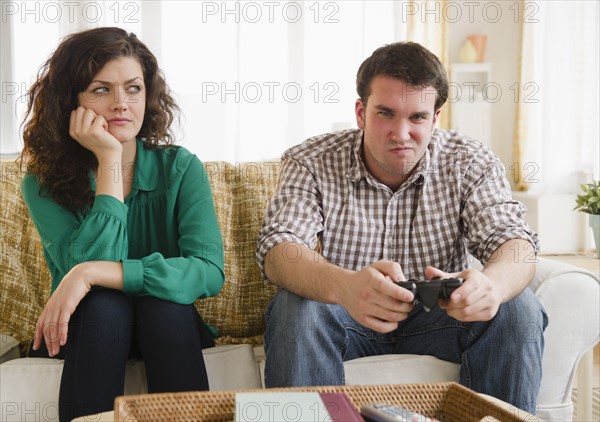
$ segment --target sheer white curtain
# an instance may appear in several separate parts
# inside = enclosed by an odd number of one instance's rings
[[[520,155],[522,172],[518,185],[519,189],[539,193],[573,193],[579,191],[579,183],[599,177],[599,107],[598,103],[599,81],[599,42],[600,10],[599,3],[594,1],[537,1],[525,3],[523,21],[520,94],[515,149],[516,156]]]
[[[24,110],[24,94],[35,78],[37,70],[54,49],[61,38],[71,32],[96,26],[118,26],[136,33],[156,55],[183,113],[181,125],[177,127],[178,143],[185,146],[205,161],[220,160],[235,162],[278,158],[285,149],[311,136],[339,128],[354,127],[355,76],[360,63],[378,46],[399,40],[412,39],[421,42],[438,54],[445,56],[444,22],[440,15],[421,13],[430,8],[441,10],[445,0],[367,1],[350,0],[336,1],[109,1],[50,2],[2,2],[2,80],[3,84],[2,119],[10,119],[12,135],[2,133],[2,153],[18,152],[22,146],[16,131]]]
[[[2,96],[0,104],[1,128],[0,153],[6,155],[19,153],[22,147],[19,132],[25,110],[27,90],[35,80],[39,68],[57,46],[61,38],[72,32],[99,26],[118,26],[138,34],[141,30],[141,1],[129,0],[125,2],[104,0],[96,1],[2,1],[0,6],[1,36],[0,40],[1,54],[0,60]]]
[[[359,65],[376,47],[398,40],[403,24],[397,3],[388,1],[214,2],[169,1],[162,3],[158,25],[161,31],[160,60],[169,82],[178,99],[185,114],[182,130],[184,136],[181,143],[205,160],[247,161],[278,158],[285,149],[302,141],[307,137],[339,128],[354,127],[355,76]]]

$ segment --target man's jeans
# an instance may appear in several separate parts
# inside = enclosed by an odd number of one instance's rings
[[[268,306],[266,317],[265,347],[266,355],[265,382],[267,387],[331,385],[344,385],[344,362],[360,357],[385,354],[408,354],[431,355],[443,360],[461,364],[460,383],[469,388],[498,398],[534,414],[542,375],[541,364],[544,342],[543,332],[547,325],[547,317],[540,303],[528,288],[517,297],[501,306],[497,314],[490,322],[464,323],[449,317],[444,310],[437,307],[427,313],[419,304],[410,314],[408,318],[400,323],[398,329],[388,334],[377,333],[355,322],[341,306],[324,304],[306,299],[284,290],[280,291]]]

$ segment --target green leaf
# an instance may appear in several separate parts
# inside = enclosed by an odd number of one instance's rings
[[[576,206],[574,209],[585,213],[592,214],[600,214],[600,179],[587,184],[581,184],[580,186],[583,193],[576,196],[575,203],[576,201]]]

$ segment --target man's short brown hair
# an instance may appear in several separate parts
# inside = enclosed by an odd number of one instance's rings
[[[439,110],[448,98],[448,81],[446,72],[438,57],[421,45],[413,42],[399,42],[383,46],[374,51],[372,55],[363,62],[359,68],[357,75],[357,92],[360,98],[365,105],[370,94],[371,82],[377,76],[383,75],[398,79],[413,87],[421,89],[430,86],[436,89],[437,94],[435,104],[435,111]]]

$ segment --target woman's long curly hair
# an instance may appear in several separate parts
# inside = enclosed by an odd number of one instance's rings
[[[69,135],[70,112],[78,107],[78,94],[86,89],[97,74],[108,62],[121,57],[132,57],[137,59],[142,67],[146,91],[146,106],[144,118],[138,137],[142,138],[147,146],[174,145],[174,136],[170,126],[179,116],[179,109],[172,96],[155,57],[149,50],[134,34],[115,27],[103,27],[72,34],[66,37],[51,56],[40,68],[37,79],[27,94],[27,110],[23,125],[24,147],[20,159],[26,163],[28,171],[35,174],[44,193],[49,195],[55,202],[74,212],[85,210],[93,203],[93,196],[89,176],[91,170],[97,167],[97,160],[93,153],[83,147]]]

